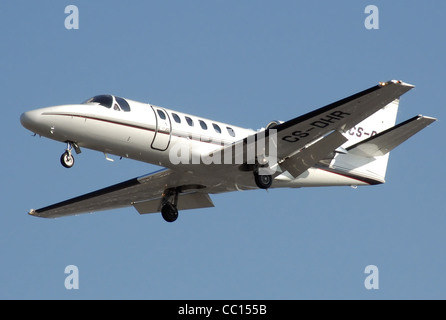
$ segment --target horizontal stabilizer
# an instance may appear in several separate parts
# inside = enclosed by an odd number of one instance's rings
[[[184,210],[193,209],[214,207],[214,205],[208,194],[204,193],[194,192],[195,193],[179,194],[178,204],[177,206],[178,210]],[[161,211],[161,198],[156,199],[134,203],[133,205],[137,211],[141,214],[156,213]]]
[[[348,148],[347,149],[350,154],[366,157],[374,157],[381,156],[386,154],[411,137],[438,119],[419,115],[400,124],[382,132],[368,139],[362,141]]]

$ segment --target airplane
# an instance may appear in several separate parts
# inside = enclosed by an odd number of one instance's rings
[[[20,117],[21,124],[35,134],[64,143],[68,146],[60,158],[63,167],[70,168],[74,165],[74,151],[77,155],[85,148],[102,152],[109,161],[108,154],[144,162],[163,167],[163,169],[36,210],[28,211],[32,217],[55,218],[133,206],[140,214],[159,213],[168,223],[177,220],[179,210],[215,207],[209,195],[243,190],[332,186],[365,186],[385,183],[389,152],[418,132],[437,120],[431,117],[418,115],[397,125],[396,120],[400,97],[415,86],[398,80],[390,80],[285,122],[273,120],[260,130],[253,130],[107,94],[96,96],[81,103],[42,108],[25,112]]]

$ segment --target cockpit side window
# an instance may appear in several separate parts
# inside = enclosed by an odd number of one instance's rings
[[[131,111],[129,103],[124,99],[120,97],[115,96],[115,99],[116,101],[119,105],[122,110],[126,112],[130,112]]]

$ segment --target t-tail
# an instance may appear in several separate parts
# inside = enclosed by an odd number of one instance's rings
[[[380,184],[385,182],[387,167],[389,159],[389,152],[437,119],[419,115],[395,126],[400,100],[396,99],[374,114],[350,129],[343,134],[349,140],[337,149],[334,157],[329,164],[329,170],[351,177],[369,184]]]

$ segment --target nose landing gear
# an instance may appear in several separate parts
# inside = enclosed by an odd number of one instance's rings
[[[60,160],[63,167],[64,166],[66,168],[71,168],[74,164],[74,158],[71,152],[71,150],[66,150],[61,156]]]
[[[72,154],[72,150],[74,147],[76,154],[82,153],[79,147],[76,143],[72,142],[67,142],[67,148],[65,152],[61,155],[60,161],[63,167],[64,166],[65,168],[69,168],[73,167],[74,163],[75,162],[74,157]]]

